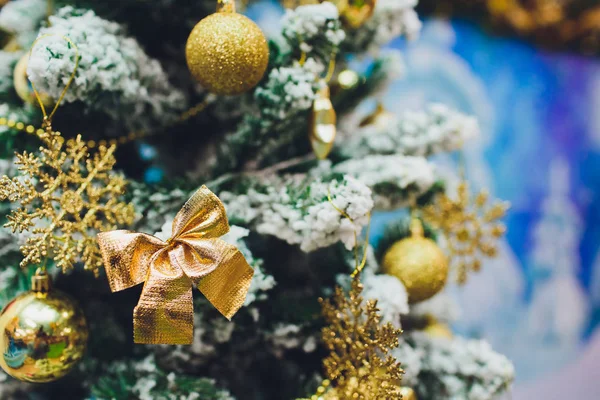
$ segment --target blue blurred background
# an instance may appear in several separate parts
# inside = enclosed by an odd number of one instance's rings
[[[467,147],[467,168],[470,179],[480,187],[489,187],[496,197],[511,201],[512,207],[507,219],[508,232],[499,258],[487,263],[480,274],[472,276],[466,286],[455,293],[463,310],[455,329],[462,334],[486,338],[495,348],[512,359],[518,369],[513,399],[598,399],[600,391],[600,369],[596,360],[600,358],[600,184],[600,61],[576,55],[544,52],[518,40],[493,37],[471,22],[435,20],[426,20],[421,38],[415,44],[393,43],[404,50],[408,66],[406,78],[393,84],[385,100],[389,108],[395,111],[432,101],[439,101],[478,117],[483,133],[481,140]]]
[[[394,112],[418,108],[429,102],[440,102],[478,117],[483,136],[466,148],[467,171],[474,188],[488,188],[496,197],[510,201],[513,205],[507,219],[508,233],[501,246],[500,257],[486,263],[481,273],[472,275],[467,285],[453,293],[462,309],[461,317],[454,327],[459,334],[488,339],[497,351],[505,354],[516,364],[517,376],[512,398],[518,400],[545,399],[598,400],[600,391],[600,327],[600,118],[600,61],[596,58],[540,50],[523,41],[492,36],[473,23],[459,20],[428,19],[419,40],[407,44],[400,40],[389,46],[403,50],[407,71],[404,77],[393,84],[383,97],[387,109]],[[261,24],[267,32],[277,30],[276,22],[283,10],[277,1],[266,1],[250,7],[247,13]],[[374,219],[375,237],[390,214],[380,214]],[[441,158],[441,164],[452,162]]]

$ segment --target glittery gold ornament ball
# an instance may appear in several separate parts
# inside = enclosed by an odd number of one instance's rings
[[[249,90],[258,84],[265,72],[269,61],[269,51],[266,39],[263,33],[255,23],[243,15],[233,12],[223,12],[215,13],[201,20],[193,29],[186,44],[186,57],[189,69],[193,76],[210,92],[222,95],[233,95],[240,94]]]
[[[44,383],[56,380],[66,375],[77,363],[83,357],[87,342],[88,330],[83,313],[72,299],[59,291],[52,289],[48,291],[31,290],[13,299],[0,314],[0,365],[5,372],[18,380],[35,383]],[[48,279],[47,275],[40,278]]]
[[[448,275],[448,262],[443,252],[433,240],[422,237],[422,226],[420,232],[416,233],[412,230],[412,236],[396,242],[384,255],[382,266],[383,271],[400,279],[406,288],[410,303],[416,303],[430,298],[442,290],[446,283]]]

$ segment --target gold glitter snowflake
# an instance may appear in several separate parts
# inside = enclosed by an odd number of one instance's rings
[[[473,198],[470,194],[468,183],[463,181],[458,185],[456,201],[445,194],[438,195],[434,204],[424,207],[423,214],[426,221],[441,232],[445,238],[450,262],[456,271],[456,279],[459,284],[464,284],[470,271],[480,271],[483,257],[495,257],[497,253],[497,241],[505,234],[506,226],[498,220],[504,217],[509,207],[509,203],[500,201],[491,202],[488,192],[484,190],[480,192]]]
[[[102,146],[91,156],[80,135],[66,142],[59,133],[48,129],[39,135],[43,143],[38,154],[25,152],[17,155],[16,165],[23,176],[11,179],[5,175],[0,180],[0,199],[20,203],[20,207],[12,211],[5,226],[16,232],[30,232],[26,242],[21,248],[24,257],[20,266],[42,263],[46,258],[52,258],[58,267],[65,271],[71,269],[76,262],[82,261],[86,269],[97,274],[103,263],[95,237],[97,232],[114,229],[117,225],[132,224],[134,213],[133,206],[119,200],[127,183],[124,177],[113,172],[115,146],[108,147]]]
[[[400,363],[388,353],[399,345],[399,336],[402,332],[390,323],[382,324],[376,301],[364,301],[361,295],[363,288],[357,276],[353,280],[350,292],[346,295],[340,287],[337,288],[332,300],[321,300],[323,312],[327,325],[323,330],[323,341],[330,354],[323,361],[327,380],[323,383],[327,385],[332,384],[332,388],[327,391],[320,387],[320,393],[312,398],[333,400],[334,399],[381,400],[400,398],[400,383],[403,372]]]

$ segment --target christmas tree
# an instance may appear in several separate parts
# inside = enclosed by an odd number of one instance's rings
[[[254,2],[161,0],[157,1],[12,0],[0,8],[0,27],[4,44],[0,57],[1,202],[5,227],[1,229],[0,306],[8,305],[0,319],[4,343],[0,390],[1,399],[356,399],[495,399],[509,391],[514,373],[511,362],[483,341],[453,336],[448,325],[456,311],[442,289],[485,267],[485,259],[495,255],[495,240],[502,235],[503,204],[490,205],[487,193],[472,194],[465,182],[456,194],[448,189],[430,157],[456,151],[480,133],[476,119],[440,104],[395,115],[380,107],[368,116],[357,108],[366,99],[375,98],[404,71],[401,52],[381,48],[397,37],[417,38],[421,25],[415,10],[417,0],[341,1],[281,1],[287,9],[277,29],[264,38],[258,27],[241,15]],[[24,299],[50,299],[55,289],[72,296],[68,310],[82,309],[88,323],[60,331],[58,324],[39,324],[39,330],[28,333],[23,316],[14,313]],[[377,247],[370,246],[368,224],[373,212],[400,209],[411,212],[389,223]],[[87,352],[81,360],[77,345],[87,338]],[[22,381],[49,382],[35,386]]]

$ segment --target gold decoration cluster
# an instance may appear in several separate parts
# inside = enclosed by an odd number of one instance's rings
[[[583,52],[593,54],[600,52],[600,5],[580,0],[486,0],[486,6],[492,18],[497,21],[508,25],[521,34],[526,35],[532,34],[539,40],[554,46],[558,44],[569,45],[578,44]]]
[[[30,232],[26,242],[21,248],[24,258],[20,265],[39,264],[51,257],[58,267],[65,271],[72,269],[75,263],[81,261],[87,269],[97,274],[103,263],[96,239],[97,232],[115,229],[117,225],[125,225],[133,223],[134,213],[133,206],[119,200],[127,183],[124,177],[112,171],[115,161],[114,153],[116,146],[99,146],[96,153],[91,156],[80,135],[67,141],[57,132],[48,129],[37,132],[42,142],[39,154],[25,152],[16,155],[18,168],[22,176],[11,179],[6,176],[0,177],[0,200],[19,202],[20,206],[12,211],[5,226],[16,232]]]
[[[499,220],[504,217],[509,207],[509,203],[501,201],[490,201],[489,193],[483,190],[473,197],[470,193],[468,183],[464,181],[459,184],[457,191],[457,198],[453,199],[444,194],[438,195],[434,204],[424,207],[423,214],[424,219],[444,235],[450,263],[456,270],[456,278],[458,283],[462,284],[466,282],[469,271],[480,271],[483,257],[495,257],[497,253],[497,241],[506,233],[506,226]]]
[[[400,363],[388,353],[399,345],[399,335],[403,332],[389,323],[382,325],[376,301],[364,301],[361,295],[363,287],[358,278],[354,278],[349,292],[347,296],[340,287],[336,288],[335,294],[331,300],[321,300],[324,318],[327,324],[323,329],[323,342],[330,354],[323,361],[327,382],[333,386],[325,394],[313,396],[313,399],[331,399],[382,400],[400,398],[400,383],[403,372]]]
[[[585,54],[594,55],[600,54],[600,5],[597,1],[581,0],[452,0],[441,1],[424,0],[420,4],[439,13],[453,13],[467,15],[475,15],[483,18],[504,29],[512,31],[521,36],[531,38],[545,47],[556,49],[561,48],[571,51],[579,51]]]
[[[304,5],[324,3],[324,1],[328,1],[334,4],[338,9],[340,18],[346,27],[350,29],[359,29],[372,15],[376,6],[377,0],[282,0],[282,3],[285,8],[295,8]]]

